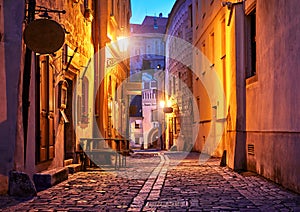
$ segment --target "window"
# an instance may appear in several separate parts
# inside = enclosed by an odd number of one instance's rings
[[[204,63],[205,64],[206,64],[206,60],[207,56],[206,51],[206,46],[205,39],[202,43],[201,47],[201,51],[202,55],[201,53],[202,60],[201,63],[202,61],[201,68],[202,66],[202,70],[201,70],[203,74],[206,70],[205,69]]]
[[[121,14],[120,7],[120,2],[121,1],[117,0],[117,9],[116,14],[117,18],[116,16],[118,22],[120,23],[120,19],[121,21],[120,16],[120,12]]]
[[[189,26],[190,28],[193,27],[193,16],[192,5],[189,5],[188,12]]]
[[[223,71],[222,69],[223,73],[223,83],[225,95],[225,97],[227,93],[227,89],[226,74],[226,57],[225,55],[222,59],[222,67]]]
[[[144,82],[144,89],[150,89],[150,82]]]
[[[223,58],[226,54],[226,29],[225,18],[223,18],[221,22],[221,43],[222,41],[221,46],[221,58]]]
[[[156,88],[157,86],[157,82],[155,81],[151,81],[151,88]]]
[[[155,41],[155,54],[158,55],[159,55],[159,48],[158,41]]]
[[[154,29],[158,29],[157,19],[158,18],[154,17]]]
[[[181,80],[182,76],[181,78],[181,72],[178,73],[179,83],[179,91],[181,91],[182,87],[182,81],[181,83],[182,79]]]
[[[176,95],[176,79],[174,75],[173,77],[173,87],[172,85],[173,91],[173,95]]]
[[[138,144],[136,145],[140,144],[139,140],[141,140],[139,138],[135,138],[135,144]]]
[[[81,123],[87,123],[88,121],[88,92],[89,88],[88,90],[89,84],[88,80],[85,76],[82,81],[82,91],[81,106],[82,110],[81,108]]]
[[[201,50],[203,55],[204,54],[206,57],[206,46],[205,39],[202,43]]]
[[[111,11],[110,15],[113,16],[114,16],[114,0],[111,0]]]
[[[141,126],[139,122],[138,124],[135,120],[135,129],[141,129]]]
[[[208,0],[202,0],[201,3],[201,9],[202,19],[204,19],[206,14],[205,10],[206,12],[206,1]]]
[[[117,82],[115,86],[114,100],[117,101],[119,96],[120,98],[121,96],[119,92],[118,94],[118,86],[119,86]]]
[[[156,99],[157,94],[157,90],[155,89],[151,92],[153,92],[153,98]]]
[[[173,120],[173,130],[174,134],[177,134],[177,117],[174,117]]]
[[[200,13],[199,8],[199,0],[196,0],[195,7],[196,14],[195,17],[196,22],[195,20],[197,27],[195,28],[198,28],[198,25],[199,21],[198,23],[199,15],[199,11]]]
[[[210,35],[210,60],[212,64],[215,64],[214,58],[215,56],[215,43],[214,38],[215,40],[214,36],[214,32],[213,31]]]
[[[253,9],[246,17],[246,28],[247,32],[246,36],[247,46],[247,60],[246,77],[248,78],[256,75],[256,9]]]
[[[113,77],[109,76],[108,87],[108,93],[111,97],[112,93],[112,78]]]
[[[222,65],[223,81],[223,85],[225,94],[225,96],[227,92],[226,79],[226,28],[225,19],[224,17],[221,21],[221,47],[220,58],[222,61]]]
[[[195,108],[195,111],[198,111],[199,116],[199,122],[201,120],[200,117],[201,119],[200,115],[201,117],[200,110],[200,98],[198,95],[196,99],[197,101],[197,106],[196,104],[197,108]],[[198,120],[193,119],[195,120],[193,121],[198,121]]]
[[[126,6],[123,2],[123,10],[120,12],[122,12],[121,23],[122,23],[121,27],[124,28],[126,27],[126,20],[127,20],[125,12],[126,12]]]

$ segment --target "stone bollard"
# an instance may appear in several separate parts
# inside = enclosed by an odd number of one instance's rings
[[[22,172],[15,171],[11,171],[9,174],[9,192],[8,190],[9,195],[18,197],[29,198],[33,197],[37,195],[37,192],[33,182],[27,174]]]

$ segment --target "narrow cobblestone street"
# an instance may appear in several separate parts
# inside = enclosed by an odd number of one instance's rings
[[[203,164],[199,165],[199,154],[191,153],[182,161],[177,153],[165,153],[134,154],[128,161],[128,167],[117,171],[111,170],[90,169],[85,172],[81,172],[70,175],[68,180],[49,189],[39,192],[36,198],[25,201],[18,200],[11,197],[1,197],[0,207],[2,211],[300,211],[300,195],[289,191],[261,177],[249,172],[238,174],[225,167],[219,167],[219,158],[213,158]]]

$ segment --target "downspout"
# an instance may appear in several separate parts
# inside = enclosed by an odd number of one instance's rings
[[[26,167],[27,143],[28,129],[28,117],[30,104],[29,97],[30,90],[30,86],[32,59],[32,51],[27,47],[26,46],[25,61],[23,77],[23,85],[22,102],[23,118],[24,138],[24,167]],[[35,12],[36,0],[29,0],[28,5],[28,24],[35,20]]]
[[[245,2],[244,1],[239,4],[235,4],[235,34],[236,56],[236,98],[237,106],[236,129],[236,136],[234,154],[235,155],[234,160],[234,170],[246,170],[246,131],[245,133],[246,127],[246,101],[245,70],[245,14],[244,10],[245,6]]]

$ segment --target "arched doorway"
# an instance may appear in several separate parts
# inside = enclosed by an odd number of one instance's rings
[[[158,128],[153,128],[153,130],[152,128],[148,134],[148,146],[149,144],[148,148],[153,149],[151,148],[158,149],[160,147],[159,144],[159,133]]]

